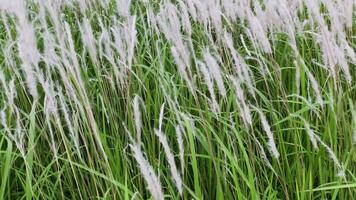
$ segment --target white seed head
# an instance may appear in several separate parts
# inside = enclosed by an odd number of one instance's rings
[[[139,96],[135,95],[135,96],[133,100],[133,105],[134,117],[135,125],[136,129],[137,139],[140,143],[141,139],[141,129],[142,127],[141,114],[139,102]]]
[[[267,135],[268,139],[268,144],[269,150],[273,156],[277,159],[279,158],[280,154],[277,149],[273,134],[271,130],[270,126],[265,116],[262,112],[263,111],[258,110],[258,114],[259,113],[262,125],[263,128]]]
[[[226,91],[223,80],[222,75],[219,64],[218,63],[215,59],[208,51],[209,50],[205,50],[204,53],[204,60],[206,64],[208,67],[210,75],[213,77],[217,84],[220,93],[224,98],[226,95]]]
[[[174,156],[171,150],[170,149],[166,136],[163,132],[159,130],[155,130],[155,134],[158,136],[159,140],[162,145],[169,164],[171,173],[174,181],[178,190],[179,194],[183,195],[182,194],[183,190],[182,185],[182,180],[175,163]]]

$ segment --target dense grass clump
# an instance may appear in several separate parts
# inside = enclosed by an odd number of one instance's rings
[[[0,0],[0,199],[212,199],[352,199],[356,193],[356,109],[355,0],[163,0],[159,1],[139,0]]]

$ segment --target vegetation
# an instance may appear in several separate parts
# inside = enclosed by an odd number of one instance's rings
[[[77,0],[0,0],[0,199],[226,199],[352,199],[356,193],[356,73],[355,0],[259,0],[165,0],[159,1],[137,0]]]

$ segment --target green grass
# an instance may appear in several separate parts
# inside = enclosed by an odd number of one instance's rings
[[[208,100],[210,96],[202,75],[196,65],[196,59],[191,61],[193,80],[197,89],[195,97],[190,91],[185,81],[180,77],[167,40],[163,34],[158,34],[149,27],[145,5],[134,0],[130,12],[136,16],[137,40],[131,70],[127,72],[124,85],[119,85],[115,79],[115,67],[122,69],[122,65],[116,66],[103,56],[96,60],[90,56],[83,43],[77,20],[81,21],[85,16],[90,20],[96,39],[100,36],[99,18],[107,28],[115,26],[110,18],[116,16],[114,4],[107,8],[94,7],[86,13],[69,7],[62,11],[62,19],[48,19],[48,31],[55,32],[53,21],[66,22],[70,28],[77,61],[80,67],[78,74],[71,72],[69,66],[74,66],[75,61],[70,58],[69,40],[67,36],[55,40],[55,50],[60,60],[53,64],[43,61],[40,66],[57,93],[63,93],[63,102],[68,109],[70,128],[59,98],[56,94],[58,114],[50,114],[45,110],[46,92],[38,83],[39,99],[34,101],[27,90],[15,39],[16,30],[14,18],[8,16],[8,22],[0,21],[0,69],[4,74],[8,83],[13,78],[17,95],[14,100],[15,110],[7,104],[8,100],[5,92],[0,92],[0,109],[4,108],[8,129],[0,125],[0,199],[150,199],[151,195],[129,146],[130,142],[125,126],[136,137],[135,120],[133,116],[132,100],[136,94],[142,98],[142,151],[160,179],[164,194],[167,199],[353,199],[356,193],[356,150],[353,140],[356,87],[355,65],[350,62],[350,71],[353,81],[351,85],[347,84],[341,72],[336,83],[327,71],[313,62],[323,63],[321,50],[314,38],[307,34],[297,36],[299,58],[295,58],[287,36],[281,32],[270,37],[273,53],[265,54],[254,48],[251,41],[247,38],[240,22],[235,22],[225,28],[233,35],[234,45],[246,62],[253,75],[255,98],[245,89],[246,101],[251,105],[252,125],[247,128],[243,123],[232,84],[224,77],[227,94],[224,98],[215,90],[221,113],[212,112]],[[163,128],[175,157],[178,168],[180,168],[175,126],[180,124],[185,132],[184,143],[185,151],[184,155],[183,194],[180,198],[171,176],[169,166],[162,147],[153,130],[158,128],[160,107],[165,102]],[[225,75],[234,73],[233,59],[228,49],[218,38],[219,33],[209,32],[199,23],[193,22],[193,32],[191,38],[195,55],[200,61],[205,46],[221,57],[221,71]],[[345,169],[345,178],[337,177],[337,170],[326,149],[321,146],[319,151],[314,150],[306,131],[304,122],[297,115],[304,118],[315,132],[333,151]],[[301,66],[300,97],[296,96],[295,59],[309,70],[318,82],[324,102],[322,106],[315,102],[315,95],[305,71]],[[280,155],[279,159],[274,159],[268,150],[268,139],[262,127],[257,108],[264,112],[271,127]],[[38,48],[46,50],[43,45],[44,29],[33,7],[29,11],[34,23]],[[356,47],[355,39],[356,28],[347,31],[347,39],[352,48]],[[271,165],[266,164],[256,140],[260,142]],[[76,148],[71,131],[77,134],[80,155]],[[8,136],[20,129],[23,139]],[[61,50],[66,47],[68,63],[64,63]],[[3,27],[8,24],[15,35],[9,36]],[[24,152],[15,142],[24,141]],[[1,91],[5,91],[6,86],[0,82]],[[307,18],[306,13],[301,13],[301,19]],[[152,3],[153,8],[158,9],[159,4]],[[269,73],[264,74],[262,68],[268,69]],[[246,39],[243,45],[240,34]],[[55,140],[55,153],[52,147]],[[12,60],[13,66],[6,60]]]

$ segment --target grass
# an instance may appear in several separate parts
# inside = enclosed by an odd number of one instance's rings
[[[0,21],[0,71],[4,78],[0,80],[0,107],[2,111],[0,131],[0,199],[153,199],[152,191],[148,189],[147,178],[139,166],[132,150],[133,140],[139,143],[145,158],[160,181],[165,199],[353,199],[356,192],[356,149],[354,143],[356,120],[355,110],[356,88],[355,64],[351,59],[346,59],[352,79],[348,84],[342,70],[337,64],[337,76],[333,77],[323,59],[324,54],[315,36],[320,32],[318,25],[307,23],[303,30],[295,33],[297,48],[294,52],[288,32],[278,29],[266,32],[273,53],[266,53],[259,46],[257,37],[254,42],[245,31],[248,27],[247,19],[231,20],[222,8],[212,7],[221,11],[221,25],[232,37],[234,47],[243,61],[253,83],[253,91],[249,90],[246,80],[241,80],[235,66],[236,62],[223,36],[214,26],[210,18],[207,26],[201,21],[193,19],[193,14],[189,13],[192,26],[191,35],[181,27],[179,35],[186,45],[189,58],[186,68],[191,70],[185,80],[180,71],[181,65],[172,54],[171,48],[176,47],[179,41],[172,41],[159,24],[156,32],[154,23],[148,13],[151,8],[155,16],[166,4],[162,1],[146,3],[139,1],[131,1],[129,17],[117,15],[116,1],[111,1],[106,7],[92,1],[86,10],[81,10],[79,4],[62,6],[59,12],[50,11],[47,2],[43,5],[29,1],[25,7],[27,23],[34,28],[36,48],[41,56],[39,63],[31,63],[31,58],[21,55],[18,27],[21,14],[11,11],[0,0],[0,13],[4,16]],[[218,62],[226,90],[226,96],[222,96],[213,78],[213,89],[219,111],[212,110],[212,95],[198,66],[198,61],[204,61],[204,53],[207,49]],[[183,194],[178,193],[163,146],[154,130],[159,128],[160,108],[164,104],[162,131],[166,136],[183,183]],[[238,93],[228,76],[236,78],[240,81],[244,100],[251,114],[251,124],[246,124]],[[36,88],[39,95],[36,99],[28,89],[26,71],[22,64],[27,62],[35,69]],[[133,102],[136,95],[140,98],[139,102],[142,122],[141,138],[137,139]],[[271,142],[262,123],[259,111],[267,118],[280,157],[276,158],[270,148]],[[344,28],[345,41],[354,53],[356,28]],[[80,27],[84,19],[88,19],[93,32],[94,46]],[[179,158],[180,150],[176,130],[177,124],[183,129],[184,161]],[[307,126],[321,141],[315,150],[308,134]],[[298,13],[299,21],[310,19],[309,10],[304,7]],[[317,89],[313,88],[309,73],[315,78],[323,102],[317,102]],[[136,33],[130,33],[130,19],[134,19]],[[24,54],[31,56],[36,54],[29,44],[25,43],[30,50]],[[119,28],[119,37],[113,36],[111,28]],[[300,67],[300,77],[297,81],[295,62]],[[339,177],[338,161],[346,176]],[[331,18],[326,14],[325,20],[329,27]],[[194,93],[189,86],[187,79],[194,84]],[[103,27],[109,32],[109,37],[105,38]],[[45,15],[39,14],[42,8],[47,10]],[[320,13],[327,13],[326,8],[321,7]],[[179,1],[172,1],[177,9]],[[129,35],[137,39],[133,44]],[[336,1],[335,5],[342,5],[342,1]],[[130,61],[130,49],[134,50]],[[116,47],[121,44],[123,51]],[[332,160],[332,152],[337,160]]]

